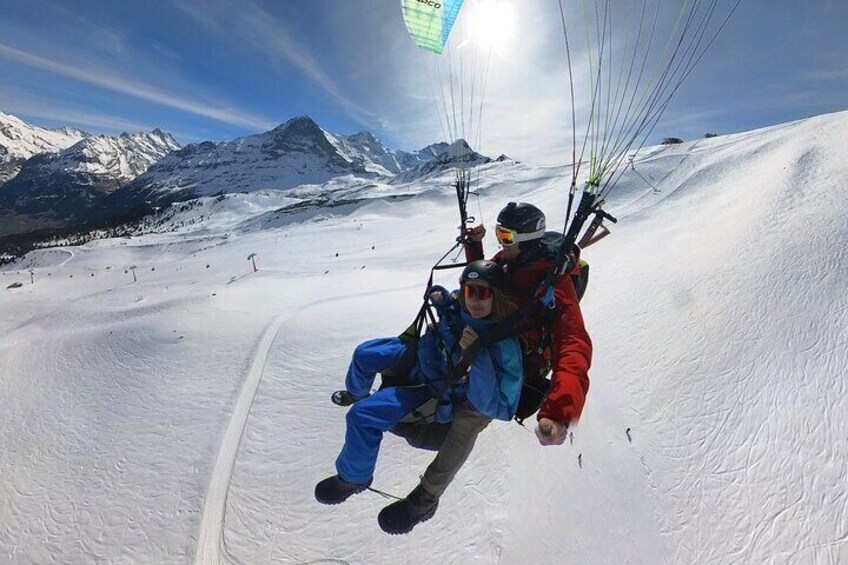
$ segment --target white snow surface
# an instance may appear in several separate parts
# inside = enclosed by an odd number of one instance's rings
[[[342,387],[349,356],[360,340],[399,333],[415,315],[429,268],[453,242],[457,218],[449,175],[405,187],[338,183],[347,203],[284,213],[278,209],[318,195],[318,187],[303,187],[299,196],[272,191],[205,200],[164,217],[158,233],[34,252],[0,273],[0,563],[350,563],[611,564],[848,563],[848,229],[848,111],[754,131],[645,151],[623,177],[607,206],[620,220],[611,237],[584,251],[593,271],[582,309],[595,346],[590,390],[582,419],[564,446],[542,448],[528,428],[496,421],[486,429],[433,518],[405,536],[386,536],[377,526],[376,515],[389,501],[369,491],[333,508],[313,499],[314,483],[332,474],[345,431],[345,412],[328,401],[332,391]],[[491,228],[498,210],[509,200],[531,201],[548,212],[551,227],[563,221],[570,167],[538,168],[507,162],[486,165],[469,210]],[[432,456],[390,435],[383,442],[373,487],[401,496],[412,489]],[[437,280],[454,287],[459,272],[446,271]],[[496,250],[491,233],[485,243],[488,254]]]

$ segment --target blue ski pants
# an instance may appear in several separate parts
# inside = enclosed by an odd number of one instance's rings
[[[356,398],[362,398],[368,395],[375,379],[377,373],[386,370],[400,358],[406,350],[406,344],[396,337],[391,338],[380,338],[366,341],[357,346],[352,357],[345,380],[345,388]]]
[[[387,387],[367,397],[377,373],[389,368],[405,352],[406,346],[399,338],[381,338],[362,343],[356,348],[346,376],[346,389],[357,398],[362,398],[351,406],[347,414],[345,443],[336,461],[337,472],[346,481],[363,484],[372,478],[383,434],[395,426],[402,418],[432,397],[432,391],[429,386],[407,387]]]
[[[356,402],[350,408],[346,417],[346,433],[344,445],[336,460],[336,468],[339,475],[348,482],[361,483],[367,482],[372,478],[383,434],[391,429],[406,415],[428,400],[432,395],[427,385],[417,387],[387,387],[364,399]]]

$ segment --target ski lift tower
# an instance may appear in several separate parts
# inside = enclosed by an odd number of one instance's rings
[[[258,255],[255,253],[251,253],[247,258],[247,259],[252,261],[253,271],[253,272],[257,272],[259,270],[258,269],[256,265],[255,258]]]

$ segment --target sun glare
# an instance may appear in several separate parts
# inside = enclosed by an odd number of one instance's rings
[[[491,48],[497,51],[503,51],[512,40],[514,24],[514,11],[513,6],[510,2],[502,0],[480,0],[474,4],[469,23],[471,35],[476,42],[484,47]]]

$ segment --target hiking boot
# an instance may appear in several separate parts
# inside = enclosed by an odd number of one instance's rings
[[[373,480],[369,479],[366,483],[354,483],[346,481],[338,475],[335,475],[319,482],[315,488],[315,497],[317,501],[323,504],[333,505],[342,503],[351,496],[367,489]]]
[[[430,519],[435,513],[438,507],[438,498],[431,495],[424,490],[421,483],[405,498],[395,502],[384,508],[378,515],[378,522],[382,530],[390,534],[405,534],[411,531],[416,524]]]

